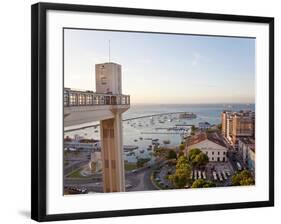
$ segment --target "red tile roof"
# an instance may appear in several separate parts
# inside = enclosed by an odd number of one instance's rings
[[[186,142],[186,146],[188,147],[188,146],[196,144],[205,140],[208,139],[208,140],[213,142],[224,147],[227,147],[224,142],[221,136],[217,133],[216,132],[212,133],[201,132],[199,133],[189,137]]]

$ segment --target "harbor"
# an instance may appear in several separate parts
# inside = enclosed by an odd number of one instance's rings
[[[202,106],[194,105],[179,105],[176,107],[173,105],[154,106],[150,105],[142,105],[138,106],[134,106],[127,112],[123,115],[123,140],[124,148],[123,157],[126,163],[136,163],[138,159],[149,159],[152,164],[154,161],[153,150],[155,147],[163,147],[168,148],[177,147],[189,133],[191,128],[193,125],[197,127],[200,122],[208,122],[212,125],[220,123],[220,111],[224,110],[224,105],[206,105]],[[99,124],[97,123],[88,127],[81,128],[65,132],[65,137],[69,137],[74,138],[75,135],[79,135],[83,138],[91,138],[95,140],[100,140],[100,131]],[[190,114],[194,114],[197,116],[192,115],[193,118],[180,118],[180,114],[186,113]],[[232,107],[237,110],[247,108],[247,105],[232,105]]]

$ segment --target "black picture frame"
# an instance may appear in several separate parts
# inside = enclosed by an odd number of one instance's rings
[[[178,11],[171,11],[144,9],[95,6],[67,4],[43,3],[32,4],[31,19],[31,42],[31,94],[32,98],[31,111],[31,125],[32,129],[31,138],[32,147],[31,162],[31,174],[32,178],[31,183],[31,218],[38,221],[70,220],[79,219],[109,217],[141,215],[186,212],[214,210],[263,207],[274,206],[274,18],[268,17],[263,17],[219,14],[201,13]],[[58,214],[54,214],[50,215],[46,214],[46,177],[47,173],[46,166],[46,129],[47,127],[46,82],[46,14],[47,10],[57,10],[81,12],[109,13],[113,14],[134,15],[176,18],[186,18],[225,21],[262,23],[269,25],[269,122],[269,201],[263,201],[236,203],[215,204],[190,206],[166,207],[123,210],[78,213]]]

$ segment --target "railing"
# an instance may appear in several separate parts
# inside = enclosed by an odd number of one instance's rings
[[[130,105],[130,96],[128,95],[123,95],[109,94],[111,93],[104,94],[96,93],[92,91],[81,91],[65,88],[64,91],[64,107],[77,106],[84,106],[105,105]]]

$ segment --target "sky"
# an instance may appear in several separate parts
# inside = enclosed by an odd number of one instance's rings
[[[109,39],[110,41],[110,61],[122,65],[122,93],[131,95],[131,103],[136,104],[142,103],[155,104],[180,104],[213,103],[255,103],[255,39],[247,38],[204,36],[180,34],[166,34],[88,30],[64,29],[64,87],[95,91],[95,64],[109,62]]]

